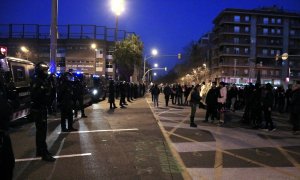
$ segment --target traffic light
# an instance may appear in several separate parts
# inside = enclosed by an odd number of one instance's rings
[[[7,48],[2,46],[0,46],[0,59],[2,59],[6,57],[7,55]]]
[[[181,53],[178,53],[178,59],[181,59]]]

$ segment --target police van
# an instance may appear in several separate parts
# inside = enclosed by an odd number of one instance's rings
[[[33,75],[34,71],[34,65],[35,64],[30,61],[23,59],[11,57],[4,57],[0,59],[0,64],[2,68],[6,69],[7,73],[6,74],[6,79],[8,83],[15,87],[16,94],[16,98],[18,102],[18,106],[13,106],[13,114],[11,120],[12,121],[22,118],[29,115],[30,113],[30,86],[31,76]]]

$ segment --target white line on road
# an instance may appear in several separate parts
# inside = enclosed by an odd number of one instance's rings
[[[84,131],[80,131],[64,132],[58,132],[58,134],[73,133],[71,134],[78,133],[87,133],[102,132],[114,132],[129,131],[137,131],[140,129],[134,128],[130,129],[116,129],[100,130],[96,130]]]
[[[91,153],[84,153],[82,154],[75,154],[65,155],[55,156],[53,157],[57,159],[60,158],[64,158],[75,157],[86,156],[90,156],[93,154]],[[43,158],[39,157],[35,157],[37,158],[29,158],[19,159],[15,159],[15,162],[19,162],[30,161],[40,160]]]

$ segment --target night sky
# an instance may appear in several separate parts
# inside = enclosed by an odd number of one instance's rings
[[[251,9],[259,7],[276,5],[290,11],[300,12],[300,0],[126,0],[125,12],[119,18],[119,29],[123,29],[130,32],[135,32],[145,44],[145,54],[149,56],[152,48],[157,48],[160,55],[171,54],[175,54],[182,52],[183,48],[193,41],[197,41],[202,35],[211,30],[213,26],[212,21],[224,8],[240,8]],[[110,0],[58,0],[58,25],[69,24],[89,24],[115,28],[115,16],[111,10],[110,4]],[[19,24],[50,24],[51,20],[51,0],[2,0],[0,13],[1,17],[0,24],[14,23]],[[162,57],[149,60],[150,64],[158,63],[160,67],[168,66],[169,69],[179,62],[176,57],[170,58]],[[157,74],[163,74],[159,70]]]

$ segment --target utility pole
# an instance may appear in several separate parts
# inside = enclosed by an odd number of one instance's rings
[[[50,37],[51,35],[50,44],[50,71],[51,73],[55,73],[56,71],[56,59],[57,41],[57,17],[58,7],[57,9],[58,4],[58,0],[52,0],[51,18],[51,24]]]

